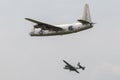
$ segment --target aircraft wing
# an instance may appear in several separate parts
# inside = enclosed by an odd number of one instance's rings
[[[75,72],[79,73],[76,68],[75,71]]]
[[[62,28],[58,27],[48,24],[38,21],[28,18],[25,18],[25,19],[34,23],[38,24],[39,28],[46,29],[46,30],[59,31],[64,30]]]
[[[68,66],[73,68],[73,66],[69,64],[69,63],[64,60],[62,61],[68,65]]]

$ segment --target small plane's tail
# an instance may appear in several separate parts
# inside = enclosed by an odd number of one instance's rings
[[[86,68],[80,65],[80,63],[79,61],[77,65],[80,67],[78,68],[84,70]]]
[[[92,24],[90,25],[94,24],[92,23],[90,14],[89,5],[87,4],[85,4],[83,14],[81,18],[82,19],[77,20],[80,22],[84,25],[85,24]]]

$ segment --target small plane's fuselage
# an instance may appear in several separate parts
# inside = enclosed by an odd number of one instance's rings
[[[56,31],[43,30],[39,29],[35,30],[37,29],[32,30],[32,32],[30,32],[30,35],[33,36],[45,36],[58,35],[68,34],[78,32],[89,28],[93,28],[92,27],[90,24],[86,24],[84,25],[80,23],[74,23],[72,24],[68,24],[60,25],[56,25],[56,26],[61,28],[64,30]]]
[[[64,67],[64,69],[69,69],[67,70],[74,71],[75,69],[75,67],[71,67],[67,66],[68,67]]]

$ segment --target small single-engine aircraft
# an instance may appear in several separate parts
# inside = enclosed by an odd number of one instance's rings
[[[65,69],[69,69],[70,71],[74,71],[78,73],[80,73],[76,70],[79,69],[85,70],[84,69],[86,68],[82,66],[81,66],[79,61],[77,65],[79,66],[77,67],[75,67],[71,65],[67,62],[64,60],[62,61],[66,64],[64,68]]]
[[[25,18],[25,19],[34,23],[36,23],[36,25],[34,25],[34,29],[30,33],[31,36],[46,36],[57,35],[61,35],[73,33],[88,29],[93,27],[93,23],[94,24],[91,20],[89,8],[88,4],[85,4],[83,15],[81,19],[80,20],[79,18],[77,23],[67,24],[57,25],[53,25],[49,24],[34,20],[29,18]]]

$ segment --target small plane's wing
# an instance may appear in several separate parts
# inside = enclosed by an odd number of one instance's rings
[[[73,68],[73,66],[69,64],[69,63],[64,60],[62,61],[68,65],[68,66]]]
[[[76,68],[75,71],[75,72],[79,73]]]
[[[27,20],[37,24],[41,27],[39,28],[44,28],[48,30],[58,31],[63,30],[62,28],[58,27],[48,24],[38,21],[28,18],[24,18]]]

